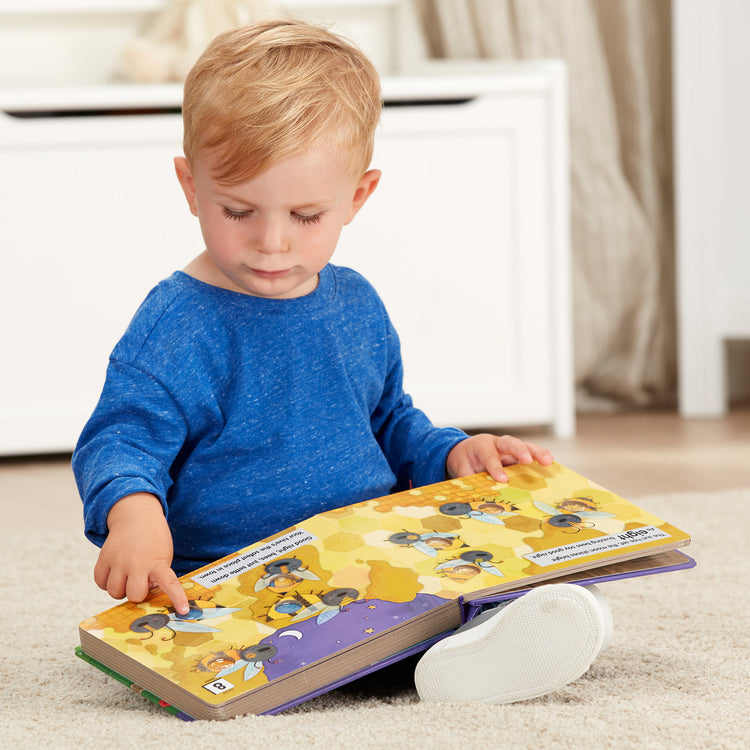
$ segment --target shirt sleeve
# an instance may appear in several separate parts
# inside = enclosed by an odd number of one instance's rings
[[[440,428],[435,427],[425,413],[413,405],[411,396],[403,392],[403,369],[398,334],[388,320],[387,339],[388,365],[385,386],[381,400],[372,416],[373,431],[397,479],[396,492],[446,480],[446,460],[449,452],[455,445],[468,437],[466,433],[454,427]]]
[[[134,366],[111,359],[102,394],[94,412],[84,428],[73,455],[72,467],[84,507],[85,534],[90,541],[101,547],[107,536],[107,515],[114,504],[123,497],[138,492],[149,492],[159,498],[167,514],[166,496],[172,482],[170,470],[187,437],[188,432],[186,421],[178,406],[167,390],[156,379]]]

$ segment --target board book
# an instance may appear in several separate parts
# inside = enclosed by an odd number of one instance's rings
[[[226,719],[245,713],[275,713],[407,655],[423,650],[473,616],[483,605],[522,594],[527,588],[555,580],[588,583],[691,567],[694,562],[676,549],[690,543],[690,535],[557,463],[545,468],[537,464],[505,467],[509,481],[500,484],[484,473],[410,490],[325,512],[180,578],[192,607],[186,616],[176,614],[165,594],[155,588],[143,603],[124,602],[79,623],[81,657],[183,718]]]

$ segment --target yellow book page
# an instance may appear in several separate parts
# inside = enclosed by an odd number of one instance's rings
[[[402,624],[448,601],[496,586],[510,587],[514,582],[624,556],[636,556],[661,547],[688,544],[688,534],[559,464],[549,466],[507,466],[508,483],[498,483],[485,473],[407,491],[323,513],[262,542],[250,546],[181,579],[191,601],[191,614],[179,618],[158,589],[142,604],[125,603],[82,622],[81,628],[209,703],[219,704],[238,691],[254,688]]]

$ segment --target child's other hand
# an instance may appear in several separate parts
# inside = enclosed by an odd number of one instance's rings
[[[116,599],[126,597],[133,602],[141,602],[147,597],[150,588],[157,586],[168,596],[178,614],[187,614],[189,610],[187,596],[171,566],[173,551],[171,534],[158,499],[148,493],[138,493],[123,498],[112,507],[107,519],[109,534],[101,550],[93,573],[96,584]]]
[[[527,464],[536,461],[543,465],[550,465],[554,460],[550,452],[534,444],[509,435],[499,436],[488,434],[480,434],[468,438],[457,444],[449,453],[446,462],[446,467],[449,477],[455,478],[486,471],[497,481],[506,482],[508,478],[503,466],[515,464]]]

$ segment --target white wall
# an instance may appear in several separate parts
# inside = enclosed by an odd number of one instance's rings
[[[718,144],[718,156],[721,170],[720,177],[722,224],[725,232],[724,241],[727,262],[723,266],[722,286],[728,289],[732,297],[747,296],[750,285],[750,191],[747,186],[750,175],[750,47],[747,42],[750,29],[750,3],[746,0],[722,0],[715,6],[722,9],[721,26],[723,41],[721,48],[721,79],[719,83],[722,99],[719,117],[722,136]],[[746,326],[743,333],[750,333]]]
[[[750,103],[747,96],[750,53],[746,38],[750,22],[750,4],[745,0],[681,0],[673,3],[676,153],[677,278],[679,339],[680,411],[686,417],[712,417],[724,414],[731,394],[749,393],[748,357],[735,355],[732,385],[728,366],[728,345],[733,340],[750,340],[750,218],[748,208],[747,177],[750,171]]]

